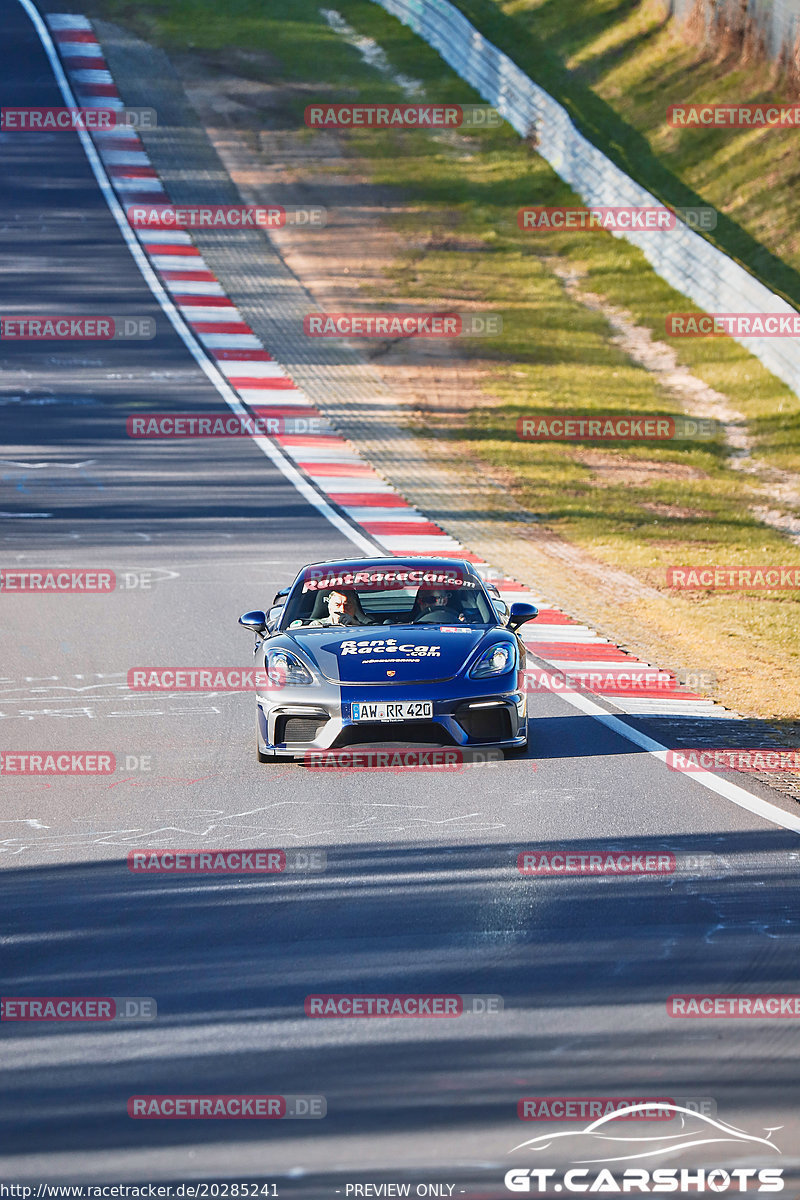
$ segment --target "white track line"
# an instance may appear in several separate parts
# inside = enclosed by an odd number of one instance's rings
[[[751,813],[788,830],[800,833],[800,817],[786,812],[775,805],[754,795],[738,785],[706,771],[686,773],[687,777]],[[559,693],[562,699],[583,713],[592,717],[614,732],[632,742],[663,763],[666,771],[666,756],[669,749],[649,736],[631,727],[618,717],[607,712],[586,696],[570,693]]]
[[[78,134],[99,187],[142,276],[176,332],[197,364],[232,411],[241,416],[249,416],[248,412],[217,367],[210,361],[158,279],[136,237],[116,196],[104,167],[88,133],[80,128]],[[375,542],[355,529],[339,515],[266,437],[255,434],[250,436],[261,451],[308,502],[340,532],[363,552],[369,555],[379,553]],[[18,0],[34,26],[52,68],[65,105],[74,108],[79,107],[65,74],[50,34],[32,0]]]
[[[85,130],[77,130],[96,180],[144,279],[189,352],[233,412],[243,415],[247,413],[221,372],[209,361],[155,274],[129,225],[89,135]],[[372,555],[379,551],[375,543],[356,531],[331,508],[308,483],[301,473],[292,467],[266,438],[251,434],[253,441],[313,507],[359,548]],[[691,772],[691,778],[702,786],[772,824],[800,833],[800,819],[738,786],[709,772]],[[664,763],[668,748],[630,726],[583,695],[559,693],[565,701]],[[47,28],[31,0],[19,0],[34,26],[50,63],[66,106],[78,107]],[[379,489],[365,486],[366,481],[345,480],[347,486],[337,489],[365,492]],[[580,637],[559,640],[605,640],[591,634],[586,626],[579,626]],[[393,541],[406,542],[405,538],[380,539],[384,546]],[[380,490],[393,490],[386,484]],[[176,264],[180,269],[185,260]],[[414,539],[418,544],[426,539]]]

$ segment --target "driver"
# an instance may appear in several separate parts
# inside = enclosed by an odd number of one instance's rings
[[[359,615],[353,593],[333,590],[327,596],[328,616],[308,622],[310,627],[342,626],[361,626],[371,623]]]
[[[422,623],[450,623],[464,619],[460,604],[460,597],[443,588],[433,587],[419,590],[417,598],[419,610],[416,621]]]

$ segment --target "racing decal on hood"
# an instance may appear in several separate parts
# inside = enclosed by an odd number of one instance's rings
[[[421,657],[440,657],[441,649],[440,645],[416,645],[412,642],[400,642],[394,638],[380,638],[382,639],[344,640],[339,644],[338,650],[339,656],[358,655],[364,664],[380,662],[405,663],[418,663]],[[370,657],[374,655],[385,655],[381,658]],[[402,657],[387,657],[398,654]]]
[[[388,686],[448,679],[454,677],[487,634],[485,626],[459,629],[458,635],[442,633],[439,627],[430,625],[414,626],[374,627],[370,633],[364,628],[349,628],[323,627],[292,631],[286,638],[294,653],[311,659],[327,680],[344,685],[380,682]],[[387,669],[396,669],[396,677],[387,678]]]

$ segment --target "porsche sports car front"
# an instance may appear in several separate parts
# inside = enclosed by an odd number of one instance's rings
[[[513,605],[511,610],[488,591],[472,565],[461,560],[372,559],[314,564],[303,569],[286,595],[280,594],[268,616],[259,610],[244,615],[239,622],[255,632],[259,685],[257,693],[257,749],[260,762],[279,757],[306,757],[321,751],[380,744],[524,749],[527,743],[526,695],[521,683],[526,654],[516,626],[537,615],[532,605]]]

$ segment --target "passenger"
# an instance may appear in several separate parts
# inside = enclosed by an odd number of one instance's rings
[[[461,600],[460,595],[452,593],[446,589],[433,587],[419,590],[416,603],[419,610],[414,622],[421,623],[446,624],[465,620],[461,608]]]

